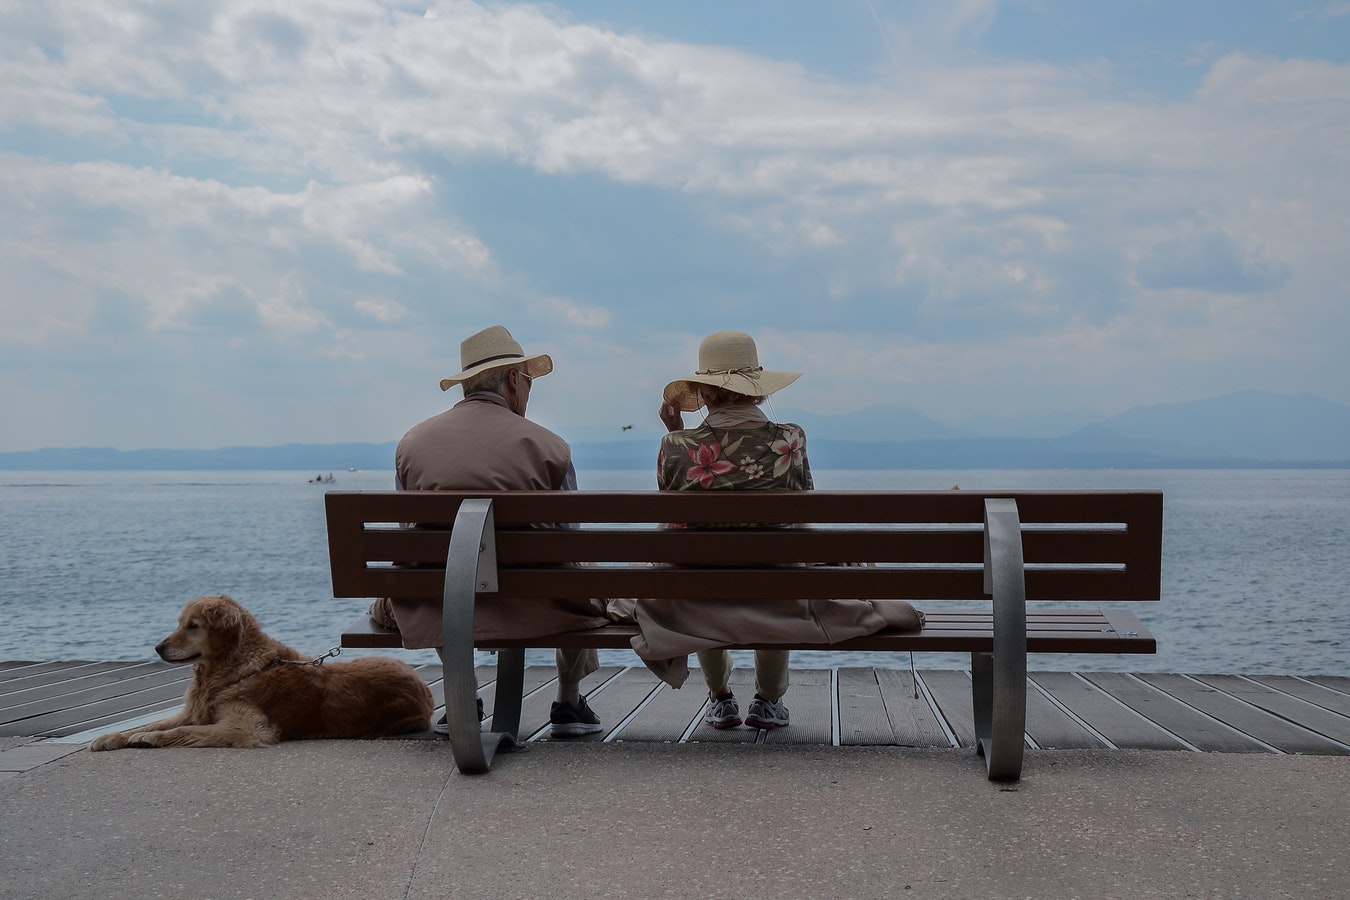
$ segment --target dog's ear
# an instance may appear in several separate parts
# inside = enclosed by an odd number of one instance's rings
[[[212,632],[238,632],[243,626],[245,617],[249,615],[239,604],[226,594],[208,597],[204,597],[199,601],[198,612]]]
[[[251,612],[225,594],[206,598],[204,614],[214,654],[218,657],[228,656],[241,646],[254,646],[263,635],[261,626]]]

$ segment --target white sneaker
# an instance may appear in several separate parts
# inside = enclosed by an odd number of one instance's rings
[[[736,727],[742,724],[738,703],[733,694],[729,694],[725,697],[720,699],[710,697],[710,708],[704,718],[705,723],[717,729],[724,729]]]
[[[789,726],[789,709],[780,701],[770,701],[756,694],[749,706],[745,724],[751,727],[767,730]]]

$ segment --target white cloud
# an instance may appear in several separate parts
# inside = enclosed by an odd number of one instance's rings
[[[612,317],[609,311],[599,307],[583,304],[557,297],[549,297],[541,300],[537,305],[551,318],[567,325],[590,330],[602,329],[611,324]]]
[[[363,298],[356,301],[354,305],[357,311],[375,321],[384,324],[398,322],[406,319],[408,315],[408,308],[396,301],[379,298]]]
[[[0,227],[0,248],[34,279],[65,282],[43,314],[67,316],[73,325],[87,319],[94,306],[112,293],[144,309],[151,327],[162,328],[193,319],[195,310],[229,293],[236,303],[256,305],[258,325],[286,330],[318,327],[323,318],[311,309],[304,283],[329,281],[341,294],[343,272],[402,275],[409,266],[483,276],[491,260],[481,241],[438,220],[427,180],[402,177],[352,185],[310,185],[294,194],[180,176],[165,171],[101,162],[67,165],[12,156],[0,172],[0,197],[32,213]],[[328,269],[313,269],[302,279],[295,275],[315,254],[334,257]],[[32,305],[16,292],[0,299],[0,304],[19,315]]]
[[[1227,232],[1215,229],[1195,229],[1186,234],[1163,241],[1149,250],[1139,262],[1138,273],[1143,285],[1153,289],[1177,287],[1203,289],[1218,293],[1248,293],[1264,291],[1281,286],[1291,277],[1291,269],[1281,262],[1268,260],[1258,248],[1243,248]]]
[[[1319,17],[1325,19],[1333,19],[1350,16],[1350,2],[1343,2],[1343,0],[1336,0],[1336,2],[1324,3],[1318,12]]]
[[[1189,97],[1130,95],[1113,79],[1111,59],[1092,65],[980,59],[976,45],[998,22],[995,0],[878,9],[897,56],[869,80],[840,82],[791,62],[572,22],[547,6],[301,0],[285,5],[217,1],[175,6],[72,0],[0,11],[0,136],[11,135],[0,167],[0,345],[58,353],[79,334],[115,335],[129,348],[148,334],[177,334],[285,359],[338,359],[352,372],[394,354],[405,377],[430,384],[448,345],[496,317],[523,315],[569,355],[642,344],[640,362],[676,359],[702,326],[770,329],[813,365],[833,357],[860,361],[808,395],[825,405],[865,370],[868,397],[918,389],[979,412],[1021,402],[1081,406],[1101,393],[1155,400],[1167,377],[1195,376],[1187,354],[1203,343],[1210,371],[1238,378],[1257,359],[1335,359],[1347,271],[1341,247],[1350,207],[1350,65],[1324,60],[1223,52],[1202,33],[1189,43],[1205,75]],[[611,206],[536,222],[522,211],[538,188],[597,185]],[[645,275],[630,259],[674,261],[639,292],[617,296]],[[1126,374],[1142,354],[1160,366],[1154,387]],[[647,228],[647,254],[631,254],[635,223]],[[1347,374],[1344,363],[1327,363],[1325,383]],[[808,340],[813,322],[829,334]]]

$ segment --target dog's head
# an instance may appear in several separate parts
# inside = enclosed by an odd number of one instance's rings
[[[256,618],[230,597],[223,595],[212,595],[197,598],[188,602],[181,611],[176,629],[154,648],[165,662],[188,664],[205,664],[224,658],[234,651],[244,637],[260,631]]]

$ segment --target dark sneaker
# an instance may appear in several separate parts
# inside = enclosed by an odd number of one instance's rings
[[[779,701],[770,701],[756,694],[748,708],[745,724],[754,728],[768,730],[789,726],[789,712],[786,706]]]
[[[437,722],[433,726],[434,733],[442,735],[449,735],[448,715],[443,714]],[[485,719],[485,712],[483,698],[477,697],[477,709],[478,717],[480,722]]]
[[[603,729],[600,719],[589,707],[584,697],[575,705],[561,701],[552,702],[550,718],[552,737],[571,737],[597,733]]]
[[[717,729],[724,729],[736,727],[742,724],[738,703],[733,694],[729,694],[723,698],[709,698],[710,707],[704,718],[705,723]]]

